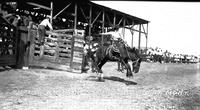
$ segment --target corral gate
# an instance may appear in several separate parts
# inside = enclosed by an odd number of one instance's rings
[[[8,66],[6,65],[12,66],[16,66],[17,64],[17,53],[18,53],[17,51],[18,43],[17,30],[15,27],[5,23],[2,23],[1,21],[0,26],[0,66]]]
[[[30,39],[30,43],[29,62],[29,66],[40,66],[52,68],[57,69],[65,70],[69,70],[73,72],[81,72],[82,67],[83,55],[84,34],[85,31],[83,30],[66,29],[60,30],[56,30],[52,32],[48,31],[47,30],[47,34],[45,36],[45,42],[43,46],[39,46],[38,38],[39,38],[37,29],[33,29],[33,28],[29,30]]]

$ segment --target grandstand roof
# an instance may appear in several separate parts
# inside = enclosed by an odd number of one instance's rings
[[[92,16],[94,17],[98,15],[97,11],[104,10],[107,15],[108,19],[109,17],[112,23],[112,21],[114,16],[114,12],[116,15],[116,22],[118,22],[121,20],[121,16],[122,17],[126,18],[127,21],[125,25],[130,25],[133,20],[135,25],[140,24],[146,24],[150,22],[146,20],[138,17],[127,14],[123,12],[100,5],[94,3],[88,0],[60,0],[62,1],[54,0],[7,0],[10,1],[17,1],[18,3],[18,8],[23,9],[36,11],[40,13],[50,14],[50,12],[49,10],[41,9],[33,9],[36,8],[36,7],[26,3],[29,2],[30,2],[42,5],[43,6],[50,7],[50,2],[53,2],[53,12],[54,16],[56,14],[66,6],[70,3],[72,4],[76,3],[84,9],[85,15],[89,16],[90,5],[91,7],[92,5],[93,14]],[[67,16],[65,15],[69,15],[69,14],[74,12],[74,7],[70,6],[72,7],[69,7],[58,16],[65,17]],[[82,12],[78,11],[78,20],[83,21],[85,21],[85,19],[81,13]],[[108,25],[108,21],[105,21],[105,27],[110,25]],[[122,26],[123,24],[119,25]]]

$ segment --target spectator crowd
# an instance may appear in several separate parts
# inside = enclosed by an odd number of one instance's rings
[[[150,47],[150,48],[145,49],[141,49],[141,53],[144,57],[145,55],[145,61],[151,62],[170,63],[196,63],[200,61],[200,58],[198,56],[186,54],[181,54],[169,52],[168,50],[162,50],[162,49],[157,47],[155,48]]]

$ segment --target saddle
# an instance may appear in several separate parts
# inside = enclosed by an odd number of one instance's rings
[[[110,58],[117,60],[119,60],[120,54],[120,52],[117,46],[111,45],[110,45],[107,50],[106,54],[109,55]]]

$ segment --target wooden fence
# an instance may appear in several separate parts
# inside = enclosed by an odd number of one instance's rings
[[[45,41],[44,45],[40,46],[39,43],[38,38],[39,38],[37,29],[33,29],[33,28],[29,30],[30,43],[29,58],[29,66],[40,66],[45,67],[58,69],[70,71],[75,72],[81,72],[83,55],[84,34],[84,30],[65,29],[61,30],[56,30],[52,32],[48,31],[45,37]]]
[[[64,70],[76,72],[81,72],[83,62],[83,48],[85,32],[84,30],[65,29],[61,30],[56,30],[52,32],[48,31],[45,37],[45,41],[44,45],[40,46],[37,44],[39,44],[38,39],[38,33],[37,29],[34,29],[30,24],[29,28],[25,27],[20,27],[16,28],[11,25],[2,23],[0,23],[0,66],[13,66],[19,68],[31,66],[37,66],[46,67]]]

